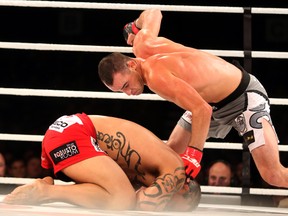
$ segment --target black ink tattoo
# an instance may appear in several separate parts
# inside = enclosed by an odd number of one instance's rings
[[[176,193],[182,188],[184,184],[186,179],[185,170],[183,167],[179,167],[175,169],[174,173],[168,173],[164,175],[157,178],[156,179],[153,184],[149,187],[151,189],[143,191],[144,196],[148,197],[146,198],[148,199],[143,199],[144,201],[139,202],[138,205],[141,206],[146,205],[150,206],[154,206],[160,209],[165,208],[168,203],[170,202],[172,196]]]
[[[116,157],[112,159],[116,161],[116,162],[120,159],[124,159],[128,168],[132,168],[136,173],[137,176],[143,179],[145,179],[145,173],[140,171],[141,161],[141,157],[139,153],[134,149],[132,149],[124,134],[120,132],[116,132],[116,137],[110,134],[105,134],[99,131],[97,133],[97,139],[100,140],[106,144],[107,148],[108,149],[115,152],[116,150]]]

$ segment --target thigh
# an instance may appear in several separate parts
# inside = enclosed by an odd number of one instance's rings
[[[128,178],[124,172],[117,163],[107,156],[97,156],[90,158],[86,159],[69,166],[63,169],[62,172],[73,180],[77,183],[90,183],[95,184],[100,186],[110,193],[112,194],[117,193],[125,193],[125,191],[131,191],[133,188]]]
[[[251,152],[255,149],[263,145],[268,141],[271,140],[265,133],[270,133],[275,137],[276,133],[274,129],[270,115],[270,107],[269,102],[267,97],[261,93],[253,91],[249,91],[251,92],[247,92],[247,107],[245,111],[241,114],[235,118],[234,123],[235,128],[244,139],[244,143],[248,145],[248,147]],[[267,123],[266,127],[263,126],[263,122]],[[278,139],[274,142],[278,143]]]
[[[266,171],[276,170],[280,167],[282,167],[281,163],[280,165],[278,146],[278,139],[273,127],[272,127],[271,123],[266,120],[263,120],[262,124],[263,126],[263,130],[265,142],[265,144],[258,146],[260,147],[254,148],[251,152],[251,153],[256,165],[260,172],[265,170]]]

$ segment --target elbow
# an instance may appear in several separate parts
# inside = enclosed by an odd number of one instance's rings
[[[154,14],[153,15],[158,17],[162,19],[162,13],[160,9],[155,8],[150,10],[150,14]]]
[[[193,115],[199,117],[197,118],[201,118],[203,122],[208,122],[208,121],[210,122],[212,114],[213,111],[211,106],[207,103],[206,102],[201,105],[196,108],[198,109],[195,109],[192,111]]]
[[[213,109],[212,108],[207,102],[205,106],[206,107],[206,111],[209,116],[209,119],[212,115]]]
[[[200,105],[198,110],[200,114],[201,112],[202,116],[208,117],[206,118],[211,118],[213,110],[212,108],[208,103],[204,102],[201,107]]]
[[[159,18],[160,19],[162,19],[163,15],[162,17],[162,13],[160,9],[155,9],[158,11],[156,11]]]

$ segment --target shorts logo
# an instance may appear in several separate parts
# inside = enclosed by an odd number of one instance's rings
[[[243,114],[239,115],[235,120],[236,126],[237,124],[238,131],[242,134],[244,134],[245,133],[247,129],[245,121],[245,118]]]
[[[58,147],[49,153],[55,165],[62,161],[80,153],[79,150],[75,141],[73,141]]]
[[[269,114],[265,108],[265,104],[260,104],[259,106],[253,109],[250,110],[256,112],[251,116],[250,120],[250,124],[252,128],[261,129],[262,127],[262,120],[260,119],[265,118],[270,122],[271,120],[270,121],[270,116]]]
[[[81,120],[78,116],[74,115],[70,116],[63,116],[59,118],[51,125],[50,124],[49,130],[53,130],[61,133],[67,128],[77,123],[81,125],[83,125],[83,124]]]
[[[191,124],[192,122],[192,113],[190,111],[186,111],[182,116],[183,119],[187,122]]]
[[[99,145],[96,140],[95,138],[91,137],[91,142],[94,147],[94,149],[98,152],[104,152],[99,146]]]

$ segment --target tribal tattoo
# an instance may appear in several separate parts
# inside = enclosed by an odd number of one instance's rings
[[[141,198],[142,201],[138,202],[138,207],[149,206],[153,206],[159,209],[165,208],[166,206],[170,201],[172,196],[183,187],[184,184],[186,179],[185,172],[183,167],[176,168],[174,173],[167,173],[164,175],[158,177],[151,186],[144,191],[143,192],[143,196],[146,196]]]
[[[134,149],[132,149],[129,143],[126,139],[125,135],[121,132],[117,132],[115,138],[113,135],[105,133],[98,131],[97,134],[97,139],[105,143],[108,149],[115,153],[116,151],[116,157],[112,159],[116,161],[123,158],[126,163],[128,167],[132,167],[132,168],[136,173],[136,175],[144,179],[145,179],[145,173],[140,171],[141,161],[141,157],[139,153]]]

